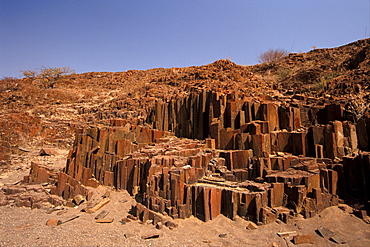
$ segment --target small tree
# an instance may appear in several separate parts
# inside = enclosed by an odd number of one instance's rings
[[[21,71],[24,77],[25,76],[27,78],[31,78],[31,79],[35,78],[38,74],[37,71],[33,70],[21,70]]]
[[[21,70],[21,71],[25,77],[33,79],[37,79],[41,80],[44,84],[46,88],[53,88],[55,83],[63,76],[73,73],[75,72],[68,67],[42,67],[41,69],[31,70],[24,70],[26,71]]]
[[[276,49],[269,49],[268,51],[261,53],[258,57],[258,61],[261,63],[271,62],[275,62],[288,55],[289,53],[288,51],[280,48]]]

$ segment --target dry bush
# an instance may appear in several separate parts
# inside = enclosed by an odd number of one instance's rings
[[[366,93],[366,90],[362,90],[360,89],[358,93],[354,95],[350,95],[349,100],[349,102],[347,106],[347,111],[348,111],[353,114],[356,120],[357,121],[361,119],[369,110],[370,106],[370,103],[368,99],[366,98],[370,96]]]
[[[42,67],[41,69],[29,70],[21,70],[21,71],[26,78],[29,78],[34,80],[38,80],[42,82],[44,84],[45,88],[53,88],[55,83],[62,77],[66,75],[68,75],[73,73],[75,72],[68,67]]]
[[[261,63],[267,63],[274,62],[278,61],[289,54],[290,53],[286,50],[279,48],[277,49],[269,49],[268,51],[261,53],[258,57],[258,61]]]
[[[4,78],[0,80],[0,93],[4,93],[13,91],[17,90],[20,86],[21,84],[21,80],[16,78],[10,77],[4,77]]]
[[[292,201],[291,203],[293,204],[295,212],[297,215],[302,213],[306,208],[306,197],[304,197],[300,202],[296,203]]]

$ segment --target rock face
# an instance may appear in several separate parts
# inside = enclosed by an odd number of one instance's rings
[[[369,194],[369,152],[359,152],[358,135],[369,136],[368,128],[359,129],[349,120],[351,116],[344,113],[342,104],[330,102],[321,106],[310,106],[306,100],[298,104],[270,100],[257,102],[246,99],[236,99],[235,95],[208,92],[194,93],[184,98],[174,98],[168,102],[158,102],[148,111],[146,123],[157,129],[131,124],[124,120],[112,119],[109,126],[80,129],[77,133],[74,147],[69,155],[65,172],[59,176],[67,176],[87,186],[97,183],[125,190],[138,198],[138,205],[135,214],[142,220],[153,220],[157,213],[168,215],[174,218],[186,218],[193,215],[205,221],[211,220],[221,214],[233,219],[238,215],[248,220],[265,224],[280,219],[286,223],[294,214],[302,214],[306,217],[312,217],[328,206],[338,205],[339,197],[367,198]],[[59,181],[57,190],[61,190],[63,183]],[[174,136],[191,138],[178,138]]]

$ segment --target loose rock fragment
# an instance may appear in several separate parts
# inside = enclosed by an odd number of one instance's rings
[[[162,222],[158,222],[156,225],[156,229],[160,229],[159,230],[163,228],[163,223]]]
[[[346,243],[346,241],[336,234],[330,230],[322,226],[321,226],[315,231],[320,235],[325,238],[330,240],[336,243],[341,244]]]
[[[124,218],[123,219],[122,217],[121,222],[128,223],[132,221],[132,220],[127,217]]]
[[[280,237],[289,237],[296,236],[297,234],[297,232],[295,231],[292,231],[288,232],[280,232],[276,234]]]
[[[74,208],[76,206],[72,201],[70,198],[66,203],[65,206],[67,207]]]
[[[258,228],[258,227],[255,223],[250,221],[249,223],[248,221],[248,226],[247,224],[246,229],[250,230],[254,230]]]
[[[96,220],[96,223],[111,223],[115,220],[112,218],[100,218]]]
[[[42,156],[55,156],[60,154],[56,151],[50,148],[44,148],[40,150],[39,155]]]
[[[106,217],[109,213],[108,211],[104,210],[100,212],[95,218],[95,220],[101,219]]]
[[[124,236],[126,238],[130,238],[135,237],[135,234],[127,233],[125,233]]]
[[[346,241],[337,235],[336,234],[332,236],[331,235],[330,240],[338,244],[345,244],[346,242]]]
[[[74,197],[72,201],[76,206],[77,204],[77,206],[86,201],[86,197],[82,195],[79,194],[79,195],[74,196]]]
[[[127,218],[135,221],[139,219],[137,217],[130,214],[126,216],[128,217]]]
[[[68,210],[66,209],[64,209],[60,211],[57,213],[58,216],[64,214],[68,212]]]
[[[271,247],[279,247],[277,243],[276,242],[272,242],[271,245]]]
[[[145,240],[150,239],[159,238],[160,236],[160,234],[154,233],[150,233],[148,234],[142,235],[141,238]]]
[[[90,213],[90,214],[95,212],[110,202],[110,199],[108,198],[104,198],[104,199],[93,207],[91,208],[86,209],[86,213]]]
[[[165,224],[165,226],[171,229],[173,228],[177,228],[178,226],[175,222],[171,221],[166,221]]]
[[[105,198],[109,198],[110,196],[110,192],[108,189],[103,195],[102,197]]]
[[[14,228],[15,229],[21,229],[26,228],[31,226],[31,224],[28,224]]]
[[[328,229],[322,226],[321,226],[316,230],[322,237],[327,238],[328,238],[328,239],[334,235],[335,233]]]
[[[63,224],[78,218],[80,217],[80,214],[76,215],[75,215],[66,219],[67,220],[62,221],[61,224]]]
[[[293,240],[294,244],[313,244],[314,242],[314,236],[309,234],[304,234],[306,235],[297,235],[293,237]]]
[[[46,225],[54,226],[58,226],[59,225],[63,223],[59,220],[55,219],[49,219],[46,223]]]

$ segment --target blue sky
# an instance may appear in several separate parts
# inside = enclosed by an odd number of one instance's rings
[[[308,1],[252,0],[118,0],[0,0],[0,78],[5,76],[22,77],[20,70],[36,69],[42,67],[69,67],[79,73],[94,71],[123,71],[134,69],[181,67],[209,64],[219,59],[227,58],[238,64],[245,65],[257,64],[259,54],[271,48],[282,48],[292,52],[308,52],[312,47],[323,48],[337,47],[361,39],[370,37],[370,0],[312,0]]]

